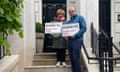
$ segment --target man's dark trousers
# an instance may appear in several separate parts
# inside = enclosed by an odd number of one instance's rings
[[[72,70],[72,72],[81,72],[81,68],[80,59],[80,54],[82,41],[78,39],[72,39],[68,41],[68,48],[71,62]]]

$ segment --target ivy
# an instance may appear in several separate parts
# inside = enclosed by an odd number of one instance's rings
[[[22,25],[21,16],[21,12],[23,8],[23,0],[0,0],[0,46],[6,46],[4,47],[9,48],[10,46],[9,41],[8,43],[7,36],[9,35],[13,35],[15,30],[18,34],[20,38],[23,38],[23,32]],[[11,52],[7,51],[8,53],[9,55],[10,53]],[[5,49],[7,50],[9,49]]]

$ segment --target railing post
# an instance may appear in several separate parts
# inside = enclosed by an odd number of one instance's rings
[[[103,37],[105,37],[101,34],[99,34],[99,57],[104,57],[104,49],[103,44],[104,46],[103,41]],[[100,59],[99,62],[100,66],[99,70],[100,68],[100,72],[104,72],[104,60]]]
[[[113,57],[112,48],[112,37],[106,37],[102,34],[100,34],[99,37],[99,57],[107,58],[110,57],[112,58]],[[113,60],[112,59],[104,60],[106,59],[101,59],[99,60],[100,66],[100,72],[113,72]]]
[[[2,54],[1,47],[0,48],[0,60],[2,58]]]
[[[108,42],[109,42],[108,48],[110,49],[108,49],[109,57],[113,57],[113,53],[112,44],[112,38],[111,36]],[[109,72],[113,72],[113,60],[109,60]]]
[[[102,44],[102,38],[100,34],[99,37],[99,57],[103,57],[104,55]],[[99,61],[100,66],[99,70],[100,68],[100,72],[104,72],[104,62],[101,58]]]

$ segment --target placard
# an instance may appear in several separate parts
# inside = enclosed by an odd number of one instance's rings
[[[62,25],[62,34],[63,38],[65,36],[72,36],[76,34],[80,29],[79,27],[79,23],[74,23],[72,24],[66,24]]]
[[[52,34],[57,33],[61,33],[62,22],[53,22],[49,23],[45,23],[45,33],[48,33]]]

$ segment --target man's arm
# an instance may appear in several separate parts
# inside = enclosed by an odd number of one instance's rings
[[[79,38],[83,35],[86,30],[86,24],[85,20],[82,16],[79,18],[80,30],[76,33],[75,37]]]

